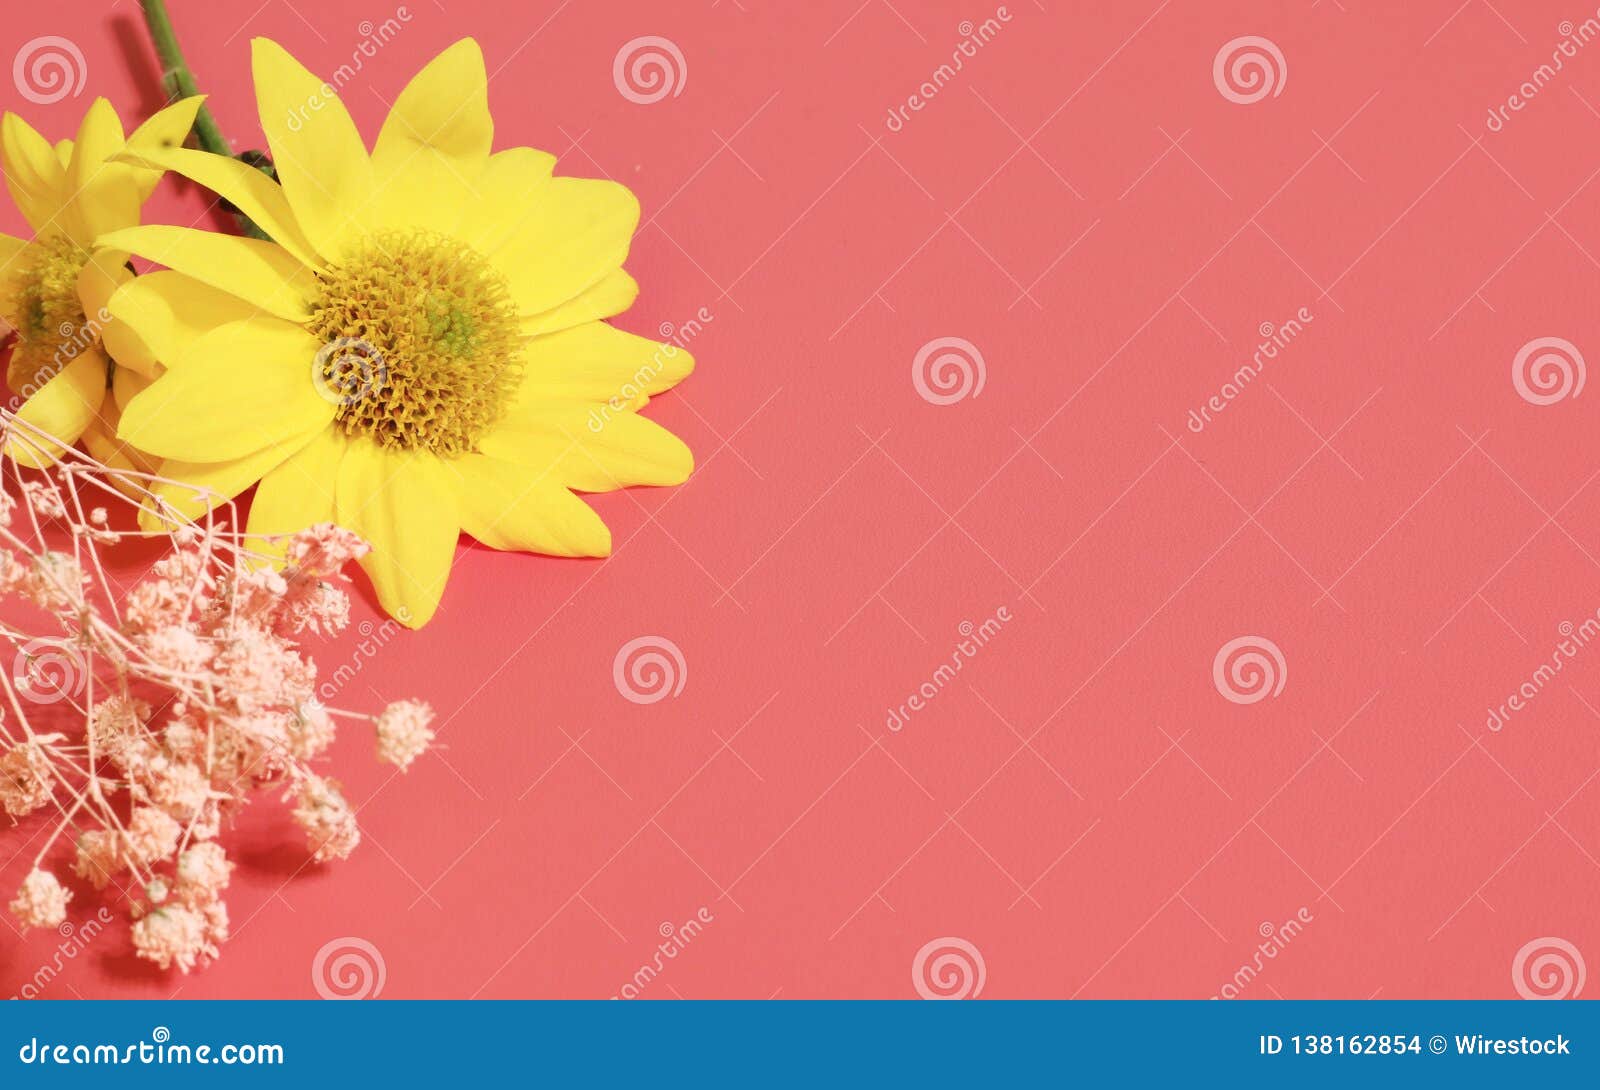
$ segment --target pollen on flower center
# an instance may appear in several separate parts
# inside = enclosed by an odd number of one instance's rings
[[[84,350],[98,335],[86,320],[77,290],[77,280],[90,255],[64,234],[29,243],[18,258],[19,268],[11,279],[13,290],[4,301],[5,319],[16,331],[17,339],[6,378],[13,391],[29,397]]]
[[[361,250],[321,273],[308,327],[323,345],[314,365],[319,388],[338,405],[336,419],[348,435],[367,435],[384,445],[427,450],[445,458],[467,453],[503,414],[520,376],[521,341],[515,308],[505,279],[479,254],[457,241],[424,231],[398,231],[372,235]]]

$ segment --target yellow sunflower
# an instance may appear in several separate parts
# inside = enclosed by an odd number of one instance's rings
[[[110,311],[136,329],[163,374],[125,406],[118,435],[164,461],[164,476],[232,497],[259,480],[246,529],[253,535],[281,535],[327,520],[356,531],[374,546],[363,562],[384,608],[415,628],[437,608],[461,530],[492,547],[569,556],[608,556],[611,534],[591,508],[572,493],[682,483],[692,470],[692,454],[680,440],[635,412],[653,395],[676,385],[693,367],[688,352],[619,331],[604,322],[632,304],[638,287],[622,267],[639,214],[635,196],[616,182],[552,176],[554,156],[524,147],[491,154],[492,128],[481,49],[471,38],[449,47],[413,79],[394,103],[370,155],[338,97],[276,44],[260,38],[252,44],[258,110],[280,181],[225,157],[181,149],[141,153],[134,161],[183,174],[235,204],[272,238],[270,242],[174,227],[146,226],[111,233],[100,241],[167,266],[120,289]],[[203,509],[204,499],[179,487],[165,487],[161,496],[184,515]]]
[[[116,287],[132,279],[127,252],[94,248],[98,236],[139,224],[141,209],[161,177],[161,170],[114,159],[126,149],[155,152],[180,145],[189,132],[202,99],[195,96],[163,109],[127,138],[115,109],[104,99],[97,99],[86,113],[76,137],[53,145],[23,120],[8,111],[0,120],[0,168],[16,205],[36,235],[31,241],[0,235],[0,321],[15,338],[6,378],[12,392],[23,401],[15,414],[24,422],[70,445],[82,439],[96,457],[126,470],[136,464],[114,439],[119,405],[139,390],[146,375],[111,368],[105,350],[124,333],[109,316],[107,304]],[[12,434],[4,452],[25,465],[39,467],[58,458],[64,447],[29,434]]]

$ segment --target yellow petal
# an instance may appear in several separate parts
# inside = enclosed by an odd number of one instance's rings
[[[429,62],[410,82],[396,100],[380,132],[373,154],[374,164],[387,169],[404,163],[420,150],[428,149],[458,160],[461,165],[481,170],[492,146],[493,122],[488,108],[485,69],[481,50],[473,38],[459,39]]]
[[[581,403],[552,403],[512,415],[481,441],[482,453],[550,474],[562,483],[579,491],[602,492],[635,485],[677,485],[687,479],[693,468],[693,455],[682,441],[652,421],[626,410],[607,414],[603,408]]]
[[[202,230],[152,224],[113,232],[99,239],[102,245],[131,252],[247,301],[267,313],[296,322],[309,318],[307,297],[314,284],[311,272],[285,249],[272,242],[217,234]]]
[[[120,152],[125,142],[125,133],[115,110],[105,98],[97,98],[86,112],[77,134],[67,172],[71,196],[63,217],[74,240],[87,249],[102,234],[138,224],[141,200],[134,167],[106,160]]]
[[[456,232],[458,237],[482,253],[500,247],[550,180],[556,157],[546,152],[528,148],[513,148],[492,155],[475,183],[475,200],[465,213]]]
[[[117,439],[115,434],[120,412],[115,399],[107,398],[82,435],[81,443],[95,459],[120,473],[111,477],[111,483],[126,495],[136,500],[142,497],[141,489],[148,487],[149,482],[125,477],[120,474],[153,475],[159,468],[159,463]],[[118,367],[113,374],[120,376],[127,373]]]
[[[488,108],[484,62],[477,43],[469,38],[457,42],[433,59],[401,92],[382,127],[372,157],[376,194],[375,221],[385,225],[415,227],[446,231],[455,226],[476,200],[472,185],[486,167],[493,136],[493,122]]]
[[[17,238],[0,233],[0,282],[4,281],[13,270],[13,264],[29,244],[27,240]]]
[[[306,238],[326,260],[336,261],[359,235],[372,198],[372,168],[364,144],[344,105],[326,83],[314,76],[274,42],[259,37],[252,42],[252,62],[259,115],[283,189]]]
[[[624,410],[640,398],[656,395],[671,388],[692,372],[694,361],[689,351],[672,344],[661,344],[617,329],[603,322],[596,321],[530,340],[525,347],[523,380],[513,402],[513,416],[525,407],[531,410],[548,401],[577,400],[598,402],[615,410]]]
[[[199,521],[211,510],[225,513],[235,526],[242,521],[236,511],[223,512],[226,504],[278,467],[329,428],[323,427],[307,433],[298,434],[242,457],[213,463],[194,463],[168,459],[161,464],[160,475],[164,480],[151,486],[151,491],[166,505],[158,509],[153,502],[140,512],[140,526],[147,532],[162,532],[174,528],[174,520]]]
[[[177,271],[161,270],[138,276],[115,291],[105,306],[113,319],[102,333],[107,352],[123,367],[135,369],[149,378],[155,378],[162,361],[177,358],[196,338],[222,325],[256,316],[257,309],[241,298],[212,287]]]
[[[137,128],[129,137],[126,146],[128,150],[146,153],[181,147],[193,127],[196,116],[205,99],[205,95],[196,95],[178,101],[158,111]],[[163,174],[158,170],[141,170],[136,172],[136,183],[142,205],[150,196]]]
[[[361,561],[384,608],[408,627],[419,628],[434,615],[449,573],[460,528],[455,479],[435,456],[380,447],[366,439],[349,442],[340,470],[336,502],[339,524],[358,533],[373,547]]]
[[[8,112],[0,120],[0,170],[16,205],[32,228],[43,235],[70,195],[67,185],[65,168],[48,141],[18,116]],[[55,225],[64,233],[65,225]]]
[[[614,182],[587,179],[555,178],[539,190],[531,205],[503,210],[513,225],[506,239],[486,253],[508,278],[514,300],[524,314],[547,312],[577,297],[622,267],[639,217],[639,204],[631,191]]]
[[[540,188],[531,207],[505,211],[514,218],[514,230],[503,243],[484,252],[508,279],[514,301],[525,314],[547,311],[575,297],[623,264],[639,214],[638,201],[628,189],[614,182],[586,179],[554,178]]]
[[[107,360],[97,348],[91,347],[71,361],[28,398],[16,413],[16,419],[28,427],[14,428],[4,452],[23,465],[38,468],[52,464],[62,453],[64,444],[76,443],[105,399]]]
[[[323,263],[301,232],[281,186],[261,171],[239,160],[197,150],[173,148],[130,152],[123,158],[161,170],[169,170],[193,181],[232,203],[303,264],[316,267]]]
[[[268,318],[260,317],[224,325],[197,339],[177,358],[167,361],[167,371],[125,407],[118,437],[155,456],[194,462],[216,462],[234,460],[331,422],[336,406],[320,395],[312,378],[317,342],[301,328]]]
[[[463,478],[459,493],[463,529],[475,539],[492,548],[573,557],[602,557],[611,554],[611,533],[597,514],[557,481],[522,466],[482,455],[466,455],[450,465]]]
[[[251,502],[247,531],[252,538],[292,534],[315,524],[336,521],[336,496],[339,473],[348,442],[341,428],[329,427],[321,430],[305,446],[263,476]],[[251,547],[257,551],[281,557],[285,541],[251,541]]]
[[[108,305],[111,297],[121,285],[134,279],[134,274],[125,266],[129,256],[126,252],[103,249],[95,252],[80,272],[77,283],[78,297],[88,324],[102,331],[112,323]]]
[[[132,399],[148,387],[153,380],[129,368],[118,366],[112,370],[112,397],[101,414],[103,419],[110,419],[113,411],[119,420],[122,411]]]
[[[597,283],[584,290],[580,295],[554,308],[535,315],[525,315],[521,318],[520,327],[523,334],[530,337],[567,329],[588,322],[612,317],[626,311],[637,298],[639,287],[633,277],[621,269],[609,272]]]

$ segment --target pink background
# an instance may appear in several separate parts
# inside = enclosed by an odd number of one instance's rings
[[[1312,922],[1241,991],[1245,997],[1514,997],[1513,958],[1532,939],[1560,937],[1600,969],[1600,648],[1587,648],[1498,733],[1487,715],[1600,606],[1600,399],[1595,390],[1540,406],[1518,395],[1510,365],[1527,341],[1560,336],[1600,360],[1600,43],[1585,46],[1496,134],[1485,121],[1552,54],[1578,4],[1010,1],[1010,20],[898,133],[885,121],[994,9],[980,2],[410,2],[411,20],[342,92],[369,139],[409,74],[455,37],[477,35],[488,59],[498,144],[550,148],[567,174],[618,177],[646,210],[629,265],[644,290],[618,325],[644,334],[708,311],[693,378],[648,410],[695,448],[699,468],[686,486],[595,498],[618,543],[605,563],[498,554],[464,543],[438,620],[387,641],[340,698],[364,706],[416,694],[441,709],[443,750],[391,777],[352,732],[335,754],[367,839],[351,862],[317,869],[268,803],[235,831],[234,936],[217,965],[184,979],[133,960],[118,929],[67,964],[48,996],[313,997],[313,958],[331,940],[362,938],[382,957],[384,997],[611,997],[654,957],[663,924],[713,918],[641,993],[647,997],[913,997],[913,959],[933,939],[963,938],[984,960],[982,997],[1210,997],[1253,960],[1262,929],[1305,913]],[[183,38],[222,123],[242,148],[259,142],[247,77],[249,37],[271,35],[323,75],[349,60],[383,4],[173,1]],[[67,136],[95,92],[131,113],[156,104],[134,4],[62,0],[8,10],[1,61],[38,34],[70,36],[88,64],[85,94],[45,108],[5,97],[53,137]],[[1269,638],[1286,662],[1282,693],[1246,705],[1225,700],[1211,676],[1217,650],[1240,635]],[[964,337],[981,351],[987,379],[978,397],[931,405],[911,382],[918,349],[940,337]],[[1211,66],[1224,42],[1261,34],[1282,50],[1281,94],[1240,105],[1218,93]],[[631,704],[612,682],[618,648],[645,634],[675,643],[687,665],[679,695]],[[670,38],[686,62],[680,95],[631,103],[612,81],[617,51],[644,34]],[[1314,320],[1198,435],[1186,419],[1302,306]],[[903,730],[885,719],[1000,606],[1013,618]],[[57,936],[0,931],[0,993],[9,994],[54,955]],[[208,202],[169,183],[147,219],[190,223]],[[356,654],[356,631],[316,652],[326,674]],[[27,824],[5,835],[0,860],[30,854]]]

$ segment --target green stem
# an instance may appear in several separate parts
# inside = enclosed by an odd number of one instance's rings
[[[164,0],[141,0],[141,7],[147,29],[161,64],[164,89],[170,97],[185,98],[195,96],[199,91],[193,72],[188,65],[178,41]],[[231,158],[235,157],[234,151],[207,107],[202,104],[197,113],[193,130],[200,147],[207,152]],[[235,209],[234,214],[244,234],[251,237],[264,239],[268,237],[249,217]]]

